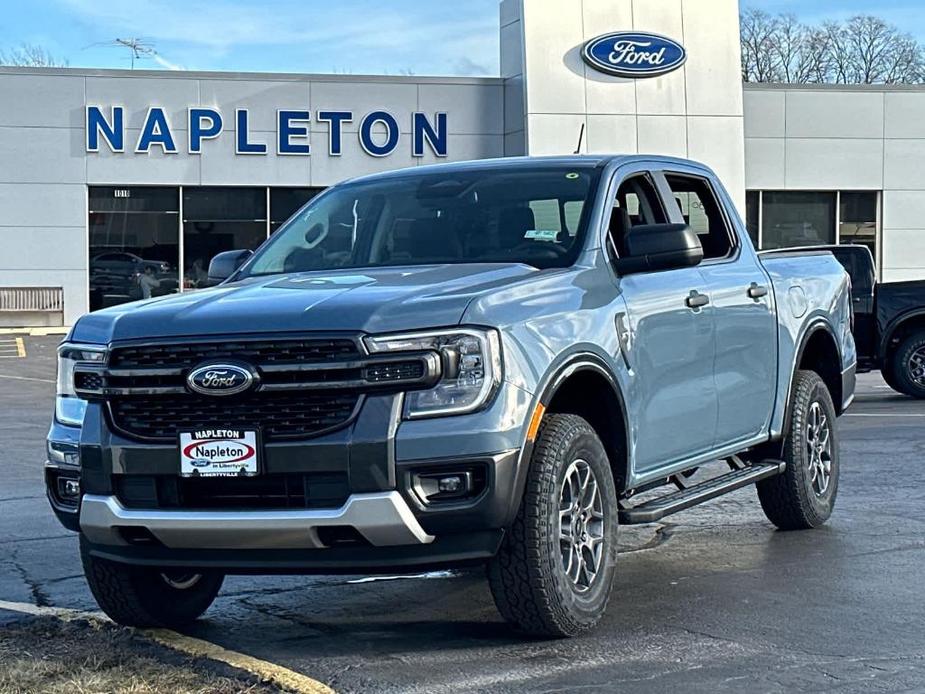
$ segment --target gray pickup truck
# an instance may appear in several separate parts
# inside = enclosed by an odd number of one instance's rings
[[[839,458],[836,418],[852,402],[856,360],[848,276],[829,252],[790,252],[759,259],[726,192],[709,168],[689,161],[647,156],[578,156],[495,160],[414,168],[344,182],[316,197],[256,251],[231,251],[215,257],[209,271],[217,287],[110,308],[81,317],[60,348],[56,412],[47,443],[46,485],[52,507],[65,526],[78,532],[87,581],[104,612],[122,624],[174,626],[195,619],[211,605],[226,574],[395,572],[484,563],[499,612],[522,632],[565,637],[592,626],[602,617],[613,586],[619,524],[647,523],[753,483],[768,519],[781,529],[814,528],[830,517],[838,488]],[[691,473],[713,460],[729,463],[717,474]]]

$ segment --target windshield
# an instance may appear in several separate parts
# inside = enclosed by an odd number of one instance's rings
[[[523,168],[507,166],[404,175],[335,187],[314,199],[278,230],[245,267],[242,276],[349,268],[448,263],[521,262],[542,268],[572,265],[580,250],[588,208],[600,174],[594,163]]]

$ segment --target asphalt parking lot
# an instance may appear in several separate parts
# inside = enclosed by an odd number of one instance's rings
[[[624,531],[615,597],[601,626],[590,634],[567,641],[523,641],[510,633],[497,614],[481,572],[444,572],[415,577],[232,577],[214,606],[188,634],[308,675],[341,691],[457,692],[462,691],[630,691],[634,692],[914,691],[925,691],[925,602],[920,598],[925,559],[925,404],[894,393],[875,375],[863,375],[855,407],[840,421],[842,474],[835,514],[826,528],[793,534],[775,531],[762,514],[753,489],[746,489],[655,525]],[[0,600],[93,611],[97,610],[81,574],[76,537],[59,527],[45,501],[42,480],[44,439],[52,406],[56,337],[25,337],[25,356],[0,360]],[[24,617],[0,610],[0,626]]]

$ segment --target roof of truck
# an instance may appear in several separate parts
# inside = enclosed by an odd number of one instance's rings
[[[642,154],[582,154],[578,155],[528,156],[495,158],[431,164],[410,167],[366,175],[349,180],[352,181],[366,181],[421,174],[438,173],[452,174],[453,172],[502,167],[514,169],[528,168],[538,166],[580,166],[584,167],[601,165],[615,162],[622,163],[636,161],[642,161],[669,164],[679,164],[704,166],[698,162],[682,158]]]

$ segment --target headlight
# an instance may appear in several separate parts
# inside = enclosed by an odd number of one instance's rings
[[[434,331],[369,337],[365,340],[368,350],[373,353],[433,350],[441,354],[443,376],[435,386],[427,390],[407,392],[405,400],[405,415],[410,418],[462,414],[472,412],[484,406],[490,399],[501,380],[502,370],[499,333],[494,329],[460,328]]]
[[[57,421],[63,424],[74,426],[82,425],[87,402],[77,397],[74,388],[74,369],[77,363],[82,362],[100,363],[105,360],[106,353],[105,348],[98,346],[70,344],[62,344],[58,350],[57,383],[55,414]]]

